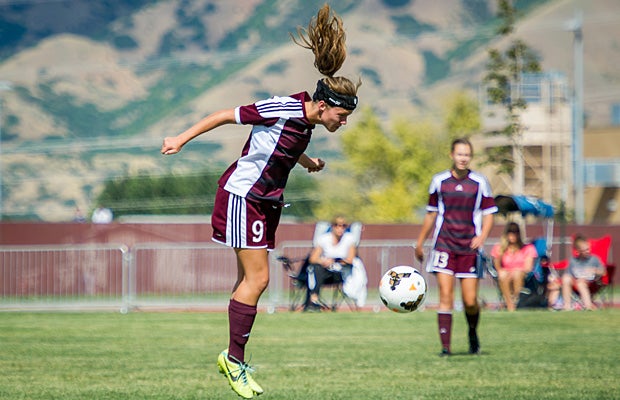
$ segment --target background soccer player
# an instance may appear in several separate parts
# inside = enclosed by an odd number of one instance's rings
[[[477,333],[480,309],[477,299],[478,287],[477,253],[482,247],[493,225],[493,214],[497,212],[489,183],[485,177],[469,168],[474,149],[468,139],[460,138],[453,141],[451,147],[452,168],[434,175],[429,187],[429,198],[426,215],[419,235],[415,252],[417,258],[420,262],[424,259],[423,244],[434,226],[432,249],[426,268],[435,274],[439,288],[438,328],[442,347],[441,355],[450,355],[452,318],[454,303],[454,286],[456,277],[461,281],[462,300],[469,329],[469,353],[476,354],[481,351]]]
[[[318,158],[310,158],[305,153],[315,125],[323,125],[331,133],[347,123],[347,118],[357,106],[357,90],[361,82],[354,83],[346,78],[333,76],[341,67],[346,57],[345,34],[341,19],[332,12],[326,3],[306,29],[298,28],[298,39],[292,37],[295,43],[313,51],[317,68],[325,77],[317,82],[317,87],[312,97],[306,92],[259,101],[253,104],[218,111],[206,117],[178,136],[165,138],[160,153],[168,155],[178,153],[187,142],[200,135],[224,124],[247,124],[253,127],[240,158],[228,168],[220,178],[212,216],[213,240],[233,248],[237,256],[238,276],[228,308],[229,318],[229,347],[218,356],[219,370],[226,375],[233,390],[246,399],[264,391],[253,378],[244,357],[245,347],[252,329],[257,311],[257,304],[269,281],[268,250],[274,249],[275,233],[280,219],[284,190],[290,170],[298,163],[311,172],[323,170],[325,163]]]

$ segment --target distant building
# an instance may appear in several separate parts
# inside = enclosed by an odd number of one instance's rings
[[[573,127],[573,109],[566,78],[562,73],[523,74],[520,83],[510,88],[514,98],[523,98],[527,103],[527,107],[521,114],[521,123],[525,128],[521,137],[515,143],[509,138],[482,134],[474,138],[476,151],[480,154],[493,147],[511,145],[515,162],[514,176],[496,175],[490,167],[482,167],[490,178],[495,193],[520,194],[535,196],[556,206],[564,201],[568,210],[574,210],[575,204],[574,184]],[[584,130],[584,171],[585,223],[620,223],[620,207],[616,206],[620,201],[620,126],[608,129]],[[487,132],[501,129],[507,125],[506,110],[502,105],[492,104],[487,97],[487,87],[480,86],[479,96],[483,130]],[[521,147],[522,158],[518,156]],[[612,118],[616,113],[611,109]]]
[[[606,128],[585,129],[584,136],[585,201],[586,209],[586,222],[599,224],[607,223],[620,224],[620,126],[610,126]]]

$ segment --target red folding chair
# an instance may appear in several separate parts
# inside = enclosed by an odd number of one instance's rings
[[[606,269],[606,274],[599,280],[593,281],[589,283],[589,288],[594,301],[596,294],[600,298],[603,305],[613,305],[613,279],[616,266],[610,261],[611,240],[611,236],[607,235],[600,238],[588,239],[591,247],[591,253],[599,257]],[[565,259],[553,264],[553,268],[559,271],[565,270],[568,266],[569,260]],[[577,289],[574,285],[573,290],[573,296],[579,297]],[[578,255],[573,248],[573,257]]]

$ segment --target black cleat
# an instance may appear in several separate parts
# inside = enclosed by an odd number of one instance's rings
[[[441,352],[439,354],[440,357],[446,357],[451,356],[451,353],[449,349],[445,348],[443,348]]]
[[[480,354],[481,350],[480,351],[480,346],[476,330],[470,330],[469,333],[469,353],[472,354]]]
[[[304,308],[303,312],[320,312],[322,308],[321,305],[313,302],[309,302]]]

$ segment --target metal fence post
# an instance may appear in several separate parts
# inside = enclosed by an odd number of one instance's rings
[[[133,279],[131,279],[133,269],[133,252],[125,246],[123,246],[122,273],[122,304],[120,310],[121,314],[126,314],[131,308],[133,300],[133,294],[132,285]]]

